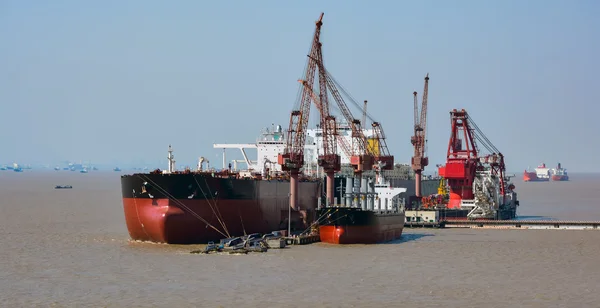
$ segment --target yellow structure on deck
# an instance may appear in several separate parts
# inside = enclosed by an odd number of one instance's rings
[[[380,154],[380,148],[379,139],[375,138],[368,138],[368,151],[376,156],[379,156]]]
[[[439,183],[438,190],[438,194],[440,195],[444,195],[444,196],[449,194],[445,180],[443,177],[441,177]]]

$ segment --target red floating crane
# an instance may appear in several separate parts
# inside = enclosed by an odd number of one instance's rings
[[[465,207],[463,200],[475,200],[474,182],[479,181],[476,177],[484,172],[489,174],[488,178],[492,178],[494,185],[498,187],[498,192],[493,194],[494,198],[491,206],[495,209],[507,203],[507,194],[515,187],[506,187],[504,156],[489,140],[472,120],[464,109],[460,110],[455,109],[450,112],[451,118],[451,134],[448,145],[446,165],[439,168],[439,175],[446,179],[450,190],[447,208],[452,209],[459,209]],[[480,142],[491,154],[481,155],[477,145],[476,140]],[[486,187],[479,186],[488,191],[491,186]],[[467,206],[472,207],[469,203]]]

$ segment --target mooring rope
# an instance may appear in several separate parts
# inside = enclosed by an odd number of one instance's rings
[[[157,189],[161,190],[164,195],[170,200],[175,202],[176,203],[182,208],[186,210],[201,221],[205,223],[205,224],[224,236],[227,237],[227,235],[222,232],[203,218],[188,207],[180,201],[175,198],[167,191],[161,187],[149,178],[148,176],[144,175],[140,175],[140,177],[145,177],[146,179],[144,180],[151,182]]]
[[[207,198],[206,194],[202,188],[197,180],[195,175],[193,175],[193,177],[198,186],[198,187],[206,200],[217,219],[219,223],[220,223],[228,237],[231,237],[226,226],[221,216],[220,218],[220,213],[217,213],[218,209],[217,207],[216,200],[213,208],[213,204],[211,204],[211,200]],[[217,208],[217,211],[215,211],[215,208]],[[208,187],[208,182],[207,185]]]

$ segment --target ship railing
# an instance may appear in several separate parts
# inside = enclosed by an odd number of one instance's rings
[[[476,200],[463,200],[465,199],[461,200],[461,204],[460,205],[462,209],[472,209],[476,208],[475,201]]]
[[[381,209],[381,210],[376,209],[372,211],[379,215],[392,214],[399,214],[403,212],[398,210],[392,209],[388,209],[390,210],[385,209]]]

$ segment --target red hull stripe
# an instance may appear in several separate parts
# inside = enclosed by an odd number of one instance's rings
[[[391,226],[382,231],[380,227],[376,225],[372,226],[320,226],[319,230],[321,242],[324,242],[334,244],[371,244],[385,242],[395,240],[400,238],[403,230],[403,223],[400,225]]]
[[[226,237],[190,213],[173,204],[167,199],[129,198],[122,198],[126,223],[130,237],[135,240],[174,244],[205,243],[209,241],[217,241]],[[252,233],[266,233],[282,229],[279,224],[283,219],[287,219],[287,211],[282,211],[278,208],[274,207],[268,211],[260,208],[255,200],[218,200],[218,210],[228,231],[231,236],[239,236]],[[225,234],[216,213],[212,210],[211,205],[206,200],[190,199],[178,199],[188,208]],[[294,215],[292,221],[295,221]]]

